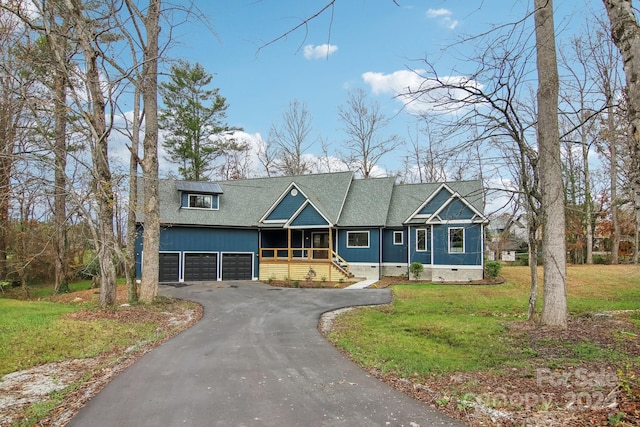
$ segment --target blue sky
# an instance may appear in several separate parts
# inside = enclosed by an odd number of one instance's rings
[[[228,124],[241,127],[250,137],[266,139],[271,125],[280,122],[289,102],[295,99],[305,103],[312,116],[314,136],[323,138],[338,149],[345,139],[337,108],[346,103],[348,89],[363,88],[381,107],[381,111],[388,117],[394,117],[388,130],[406,139],[409,130],[415,128],[415,120],[400,100],[393,98],[399,89],[412,83],[409,70],[421,68],[421,59],[427,56],[437,62],[440,74],[447,75],[454,67],[460,72],[473,69],[473,64],[464,64],[452,54],[454,49],[446,47],[466,36],[486,31],[493,26],[521,19],[531,2],[523,0],[448,1],[438,0],[398,0],[399,7],[391,0],[337,0],[334,8],[283,39],[260,49],[265,43],[283,34],[323,7],[327,0],[196,0],[195,4],[207,18],[211,29],[193,20],[173,30],[176,43],[169,52],[170,57],[201,63],[208,72],[215,75],[211,86],[218,87],[229,103]],[[585,10],[591,9],[604,11],[601,0],[576,0],[569,2],[556,1],[556,23],[561,37],[583,23]],[[389,171],[401,168],[401,149],[397,154],[385,156],[379,166]],[[457,55],[474,55],[463,45],[457,45]],[[160,173],[165,174],[172,168],[162,161]],[[311,154],[320,154],[320,143],[309,149]],[[330,54],[326,56],[326,45],[330,45]]]

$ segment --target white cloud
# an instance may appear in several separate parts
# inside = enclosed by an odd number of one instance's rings
[[[402,70],[387,74],[376,72],[367,72],[362,75],[364,82],[370,85],[373,93],[377,95],[382,94],[389,94],[402,103],[410,114],[419,114],[431,112],[440,113],[452,113],[465,107],[464,103],[455,101],[470,97],[468,93],[460,89],[450,88],[440,88],[441,84],[463,85],[473,88],[481,88],[482,85],[463,76],[440,76],[438,81],[424,76],[425,70],[417,70]]]
[[[447,9],[441,8],[439,9],[428,9],[426,13],[426,17],[430,19],[438,19],[438,24],[441,26],[450,30],[454,30],[458,25],[459,21],[452,18],[453,12]]]
[[[450,10],[443,8],[439,8],[441,9],[428,9],[426,13],[427,17],[432,18],[440,17],[445,16],[451,16],[452,12]]]
[[[338,49],[337,45],[325,44],[315,46],[311,44],[304,46],[303,52],[305,59],[321,59],[326,58],[331,55],[335,53]]]

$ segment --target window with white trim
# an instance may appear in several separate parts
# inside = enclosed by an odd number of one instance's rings
[[[464,227],[452,227],[448,229],[449,253],[461,253],[465,252],[464,242],[465,238]]]
[[[347,248],[369,248],[369,231],[347,231]]]
[[[425,252],[429,250],[429,229],[423,228],[425,229],[416,229],[416,252]]]
[[[209,209],[218,209],[218,199],[217,195],[205,194],[188,194],[188,208]]]
[[[402,245],[403,243],[403,231],[394,231],[393,234],[393,244],[396,245]]]

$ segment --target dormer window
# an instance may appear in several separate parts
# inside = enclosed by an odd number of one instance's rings
[[[219,210],[219,196],[223,193],[221,188],[218,183],[185,181],[177,181],[177,188],[181,193],[181,207],[184,208],[200,209]]]
[[[211,209],[218,209],[217,202],[217,195],[199,194],[189,194],[188,199],[188,208]]]

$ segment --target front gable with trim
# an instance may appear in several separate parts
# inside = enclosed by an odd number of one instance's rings
[[[329,227],[331,224],[325,215],[312,203],[310,199],[293,181],[273,204],[259,221],[264,224],[280,224],[284,227],[290,228]]]
[[[416,261],[428,266],[432,281],[465,280],[475,280],[482,279],[483,261],[483,233],[484,225],[487,221],[483,214],[456,191],[446,184],[441,184],[406,220],[410,242],[408,249],[408,264]],[[418,245],[418,233],[427,240],[419,250]]]
[[[292,183],[273,204],[261,219],[260,222],[268,223],[269,222],[285,222],[291,218],[301,207],[307,200],[306,196]]]

